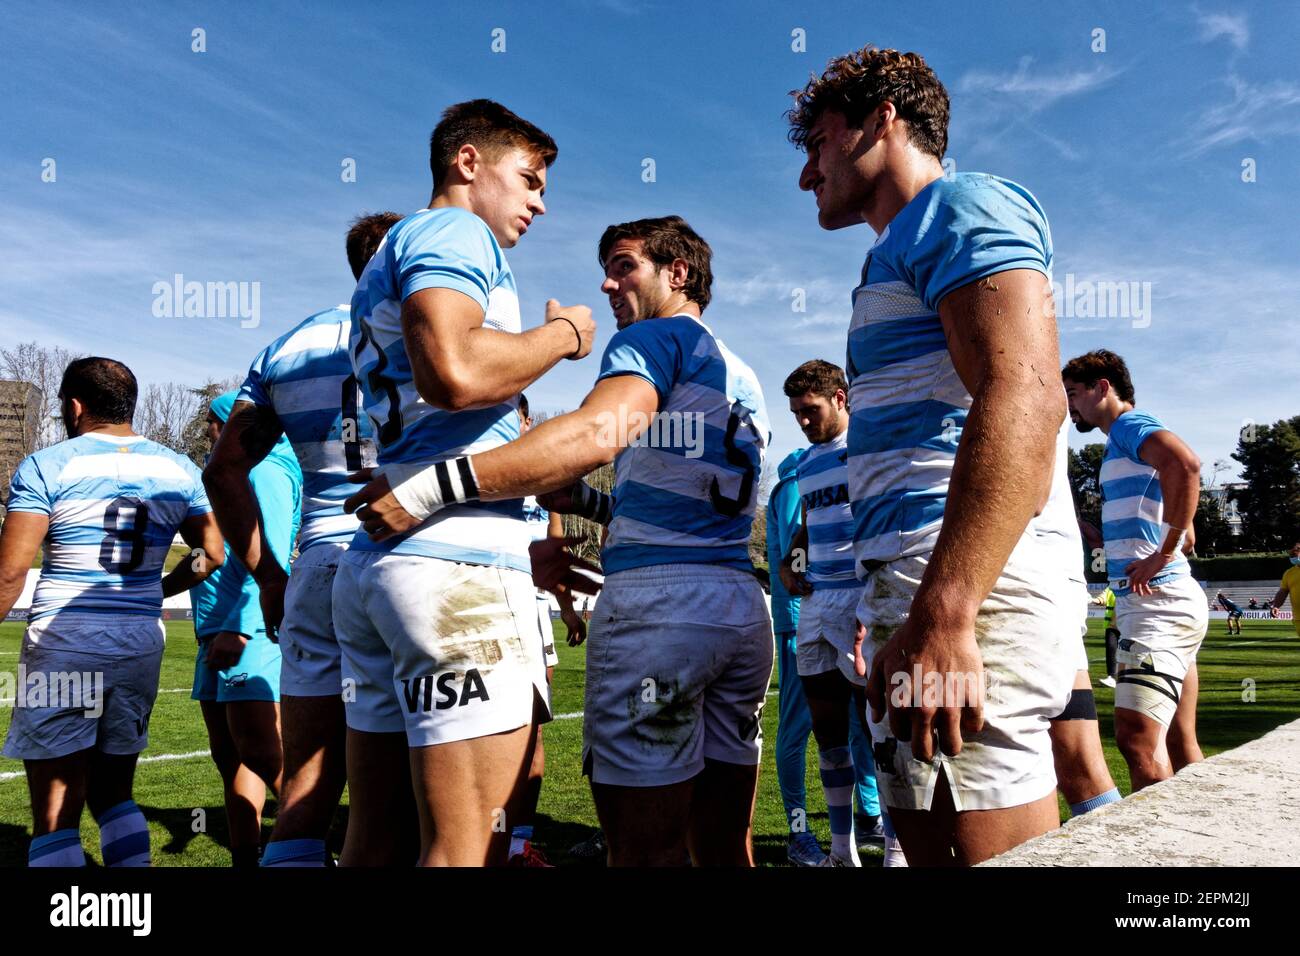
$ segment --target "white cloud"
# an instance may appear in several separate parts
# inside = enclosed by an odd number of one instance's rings
[[[1032,71],[1033,57],[1022,57],[1015,72],[968,71],[958,81],[956,88],[960,93],[985,96],[990,94],[1016,99],[1023,110],[1038,111],[1063,98],[1089,92],[1107,84],[1122,72],[1108,64],[1100,64],[1088,70]]]
[[[1198,155],[1215,146],[1250,140],[1262,143],[1270,137],[1300,134],[1300,84],[1279,79],[1258,84],[1249,82],[1234,74],[1227,77],[1226,82],[1233,92],[1231,100],[1217,104],[1204,111],[1190,127],[1190,131],[1181,141],[1191,156]]]
[[[1197,13],[1197,20],[1200,27],[1200,39],[1204,42],[1210,42],[1220,37],[1226,37],[1233,47],[1240,51],[1245,49],[1249,41],[1249,29],[1245,16],[1220,13]]]

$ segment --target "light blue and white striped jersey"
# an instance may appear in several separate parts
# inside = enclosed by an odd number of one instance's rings
[[[604,573],[668,563],[710,563],[754,571],[748,548],[764,454],[772,439],[761,389],[754,372],[721,342],[702,321],[688,315],[642,320],[615,333],[604,353],[598,380],[631,373],[647,380],[659,394],[659,411],[647,432],[616,456],[613,516],[602,555]]]
[[[91,432],[38,451],[24,459],[13,474],[7,511],[43,514],[49,517],[42,567],[29,616],[32,621],[63,612],[160,616],[162,604],[161,571],[177,530],[187,518],[211,512],[198,468],[187,458],[140,436],[118,437]]]
[[[812,445],[797,466],[798,490],[806,516],[809,552],[806,579],[817,589],[860,587],[855,571],[853,553],[853,520],[847,484],[847,430],[828,442]]]
[[[253,361],[237,399],[274,410],[303,471],[302,520],[298,547],[300,553],[322,542],[349,544],[359,526],[356,517],[343,512],[343,501],[359,488],[347,482],[347,474],[376,464],[370,419],[361,414],[361,395],[347,350],[352,318],[346,305],[314,314],[262,350]]]
[[[1102,531],[1106,554],[1107,573],[1113,590],[1118,597],[1130,593],[1124,570],[1132,563],[1156,552],[1166,537],[1168,526],[1163,524],[1163,501],[1158,472],[1140,458],[1139,450],[1143,442],[1154,433],[1166,429],[1162,422],[1146,411],[1133,409],[1120,415],[1111,425],[1099,475],[1102,498]],[[1190,574],[1190,564],[1180,551],[1150,583],[1154,586],[1181,578]]]
[[[848,338],[846,370],[849,381],[848,479],[854,525],[854,553],[859,577],[866,578],[872,567],[863,565],[931,552],[942,524],[950,474],[972,399],[953,367],[937,308],[947,294],[981,278],[1008,270],[1033,269],[1050,277],[1052,246],[1046,218],[1034,197],[1021,186],[983,173],[958,173],[951,179],[936,179],[903,207],[878,238],[867,256],[861,283],[852,294],[853,315]],[[1072,503],[1063,490],[1066,464],[1063,426],[1057,444],[1056,480],[1045,509],[1026,529],[1029,537],[1048,533],[1066,549],[1078,541]],[[1068,560],[1077,563],[1082,550],[1070,554]]]
[[[403,338],[401,322],[402,302],[412,294],[428,288],[449,288],[471,297],[485,312],[484,327],[512,333],[521,332],[520,311],[513,274],[496,239],[482,219],[459,207],[422,210],[394,225],[362,274],[352,300],[351,357],[377,441],[379,463],[416,462],[431,463],[486,451],[520,437],[516,399],[489,408],[450,412],[428,404],[418,395]],[[505,501],[460,505],[441,510],[407,534],[376,544],[359,531],[350,546],[362,551],[386,551],[530,571],[527,547],[530,540],[523,518],[522,498]]]

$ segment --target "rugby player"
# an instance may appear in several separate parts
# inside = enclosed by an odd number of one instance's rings
[[[808,449],[796,449],[781,462],[767,502],[767,550],[769,567],[778,569],[769,584],[778,673],[778,724],[775,750],[777,776],[789,830],[786,852],[788,861],[797,866],[818,866],[827,857],[810,827],[807,814],[806,757],[808,739],[812,732],[812,718],[797,670],[797,629],[801,599],[784,588],[779,571],[783,557],[790,552],[795,532],[803,525],[802,506],[798,492],[797,465]],[[878,815],[873,824],[870,817],[879,812],[869,734],[863,724],[864,718],[855,708],[849,728],[849,744],[853,758],[855,782],[854,795],[858,810],[853,827],[858,846],[884,843],[883,825]],[[893,859],[886,850],[886,866]]]
[[[747,549],[763,457],[770,435],[760,387],[752,371],[701,321],[711,297],[711,249],[682,218],[671,216],[610,226],[597,247],[607,293],[619,329],[605,350],[597,383],[577,411],[546,420],[516,442],[416,471],[386,472],[350,500],[370,535],[383,542],[457,501],[495,501],[562,489],[565,494],[541,501],[554,511],[561,499],[609,527],[601,558],[605,579],[588,640],[584,721],[584,758],[611,865],[753,865],[750,831],[761,746],[761,717],[773,661],[771,624]],[[595,492],[577,479],[613,459],[617,480],[612,498]],[[534,571],[541,587],[568,572],[557,551],[557,573]]]
[[[1216,600],[1228,615],[1227,631],[1228,635],[1241,635],[1241,620],[1244,612],[1241,607],[1226,596],[1223,592],[1219,591],[1216,595]]]
[[[1290,567],[1283,575],[1279,589],[1269,604],[1270,616],[1277,619],[1280,608],[1285,604],[1289,595],[1291,601],[1293,625],[1297,635],[1300,636],[1300,542],[1296,542],[1289,552]]]
[[[228,545],[223,566],[192,589],[191,598],[198,647],[191,696],[200,703],[213,759],[222,778],[233,866],[239,868],[258,866],[263,808],[267,788],[280,797],[283,762],[280,722],[281,649],[268,635],[260,605],[257,584],[239,558],[231,556]],[[250,474],[266,555],[286,572],[299,528],[303,475],[289,443],[283,436]],[[231,391],[212,399],[207,417],[208,439],[215,446],[234,406],[237,392]]]
[[[1065,396],[1053,372],[1058,362],[1057,332],[1050,294],[1051,241],[1045,216],[1033,195],[1017,184],[983,173],[943,174],[949,107],[947,91],[919,54],[867,48],[832,60],[823,74],[795,93],[789,138],[808,155],[798,185],[815,195],[820,226],[832,230],[868,223],[876,235],[852,298],[853,315],[848,334],[849,424],[847,450],[856,573],[863,586],[857,610],[858,669],[868,680],[879,790],[911,865],[974,864],[1059,825],[1048,720],[1066,709],[1076,671],[1087,594],[1074,571],[1082,548],[1066,477]]]
[[[420,824],[421,865],[505,864],[511,828],[505,809],[527,779],[534,721],[548,706],[521,494],[508,501],[472,502],[442,511],[400,537],[378,543],[359,532],[340,562],[333,590],[333,615],[352,696],[345,698],[350,769],[368,760],[366,774],[349,774],[350,795],[369,801],[362,814],[354,803],[349,820],[369,829],[388,823],[375,811],[409,764]],[[595,330],[588,308],[547,302],[545,323],[523,333],[515,281],[505,254],[545,210],[546,174],[558,151],[550,136],[494,101],[475,100],[449,107],[432,134],[429,152],[434,191],[428,207],[395,224],[361,277],[352,301],[351,356],[376,439],[379,464],[396,472],[502,445],[518,437],[517,395],[560,361],[588,355]],[[374,753],[375,734],[406,733],[409,756],[382,766],[391,755]]]
[[[86,804],[99,825],[104,866],[149,866],[149,833],[145,818],[131,797],[138,754],[147,747],[149,720],[157,693],[165,636],[161,613],[163,599],[184,592],[222,566],[223,544],[197,469],[188,459],[133,432],[131,425],[138,389],[135,377],[122,362],[92,356],[69,363],[58,391],[68,439],[24,458],[13,475],[0,542],[0,621],[17,601],[38,548],[45,550],[21,651],[18,695],[3,754],[24,761],[33,812],[33,837],[28,856],[30,866],[85,866],[78,826]],[[164,577],[163,564],[177,532],[194,551]],[[80,691],[45,700],[29,700],[27,681],[36,678],[46,687]]]
[[[1107,676],[1100,682],[1111,688],[1115,687],[1115,676],[1117,672],[1117,667],[1115,658],[1118,644],[1119,632],[1115,625],[1115,606],[1116,600],[1114,591],[1108,586],[1090,602],[1105,609],[1105,630],[1104,634],[1106,671]]]
[[[531,867],[550,867],[545,856],[533,841],[535,817],[545,770],[545,752],[542,734],[542,720],[536,723],[529,774],[517,808],[512,814],[512,830],[509,861],[512,865]],[[531,540],[564,539],[562,516],[559,512],[549,512],[538,503],[534,496],[524,498],[524,517],[529,526]],[[550,602],[545,590],[537,589],[537,612],[548,694],[548,702],[554,667],[559,662],[554,643],[554,631],[550,615]],[[580,645],[586,636],[585,623],[574,609],[572,592],[562,588],[557,595],[570,646]],[[526,396],[521,393],[518,402],[521,435],[526,434],[533,424]]]
[[[1135,394],[1129,370],[1121,357],[1107,350],[1096,350],[1070,360],[1060,373],[1069,399],[1070,416],[1081,433],[1098,428],[1108,437],[1100,474],[1107,573],[1116,596],[1116,615],[1119,632],[1115,697],[1115,739],[1129,767],[1134,791],[1167,778],[1187,764],[1203,759],[1195,729],[1198,683],[1195,659],[1208,627],[1208,603],[1183,553],[1193,546],[1193,519],[1199,498],[1201,462],[1191,448],[1149,412],[1135,408]]]
[[[874,764],[865,746],[852,753],[849,743],[858,718],[852,714],[865,712],[865,680],[854,669],[855,610],[861,591],[854,571],[851,512],[847,484],[848,385],[841,368],[822,360],[809,360],[790,373],[783,386],[791,411],[811,446],[796,467],[802,522],[779,566],[779,578],[786,591],[801,598],[796,638],[796,665],[819,752],[819,771],[827,804],[831,833],[831,850],[820,866],[860,866],[854,834],[852,794],[860,779],[871,780],[869,800],[875,804]],[[865,811],[878,817],[878,807]]]
[[[346,780],[344,707],[340,654],[329,600],[339,560],[357,529],[357,519],[343,512],[342,502],[352,490],[347,474],[376,462],[369,418],[361,414],[361,396],[348,351],[351,318],[349,306],[341,305],[310,316],[263,349],[254,360],[203,474],[210,498],[231,550],[256,580],[268,636],[280,643],[284,778],[275,827],[261,861],[264,866],[325,866],[328,860],[325,841]],[[261,509],[249,477],[282,438],[287,438],[302,468],[303,488],[298,553],[289,576],[279,560],[267,560]],[[363,802],[375,794],[365,788],[350,795],[351,810],[359,814],[349,861],[377,863],[409,862],[415,854],[415,812],[408,775],[381,796],[385,803],[373,816]],[[350,225],[344,246],[355,281],[400,215],[385,212],[359,217]],[[374,738],[370,747],[401,761],[407,756],[404,733]],[[369,833],[359,822],[384,817],[384,825]],[[360,765],[352,770],[358,778],[370,772]]]

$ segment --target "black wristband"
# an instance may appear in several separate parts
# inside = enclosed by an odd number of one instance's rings
[[[575,360],[581,351],[582,347],[582,343],[581,336],[575,324],[568,318],[562,315],[555,317],[554,321],[564,321],[570,325],[574,332],[578,343],[573,353],[566,357],[568,360]]]

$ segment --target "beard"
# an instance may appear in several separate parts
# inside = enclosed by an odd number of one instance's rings
[[[1093,431],[1097,426],[1080,418],[1074,422],[1076,429],[1081,433],[1087,433]]]

